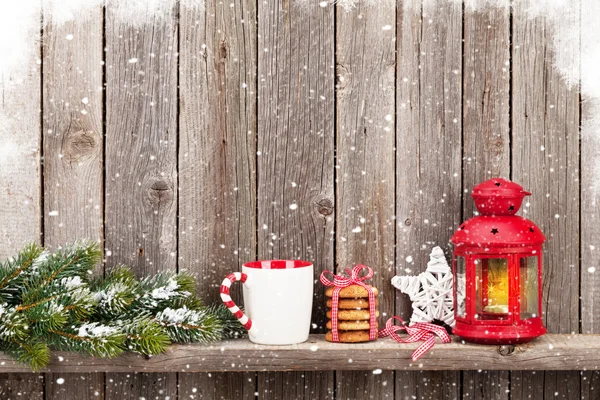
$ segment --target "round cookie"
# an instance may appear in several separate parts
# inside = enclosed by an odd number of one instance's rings
[[[356,298],[358,299],[339,299],[338,304],[338,309],[356,309],[354,310],[363,309],[369,309],[369,304],[368,299]],[[330,309],[332,306],[332,300],[327,298],[326,305]],[[379,300],[375,299],[375,306],[378,306],[378,301]]]
[[[339,331],[338,333],[339,341],[342,343],[356,343],[365,342],[369,341],[369,331]],[[325,341],[333,342],[333,336],[331,331],[328,331],[325,336]]]
[[[338,321],[338,330],[349,331],[358,331],[363,330],[367,331],[370,329],[370,325],[369,321]],[[329,320],[326,325],[326,329],[332,329],[332,324]]]
[[[368,298],[368,294],[367,290],[363,287],[359,285],[351,285],[341,289],[339,293],[339,298]],[[325,296],[332,297],[333,293],[333,288],[331,287],[325,291]],[[378,294],[378,289],[374,287],[370,286],[372,289],[375,296],[379,295]]]
[[[343,320],[349,321],[370,320],[370,314],[368,310],[338,310],[338,320],[342,321]],[[331,318],[331,311],[327,311],[326,315],[327,318]],[[376,310],[376,317],[379,317],[379,311]]]

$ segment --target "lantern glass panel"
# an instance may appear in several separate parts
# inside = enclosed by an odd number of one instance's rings
[[[466,301],[465,303],[466,295],[466,261],[465,257],[457,256],[456,259],[456,299],[457,303],[456,310],[456,317],[466,318]]]
[[[508,258],[481,258],[475,260],[476,278],[476,311],[475,318],[481,320],[508,320],[509,316],[509,295],[508,262]]]
[[[538,300],[538,257],[535,256],[520,258],[520,320],[538,317],[538,311],[539,307]]]

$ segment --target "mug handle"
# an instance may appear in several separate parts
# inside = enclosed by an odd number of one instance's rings
[[[225,305],[229,310],[249,332],[252,327],[252,322],[246,315],[233,301],[230,295],[230,287],[233,282],[239,281],[247,285],[246,281],[248,278],[247,274],[240,272],[235,272],[228,275],[223,281],[220,287],[220,295],[222,300]]]

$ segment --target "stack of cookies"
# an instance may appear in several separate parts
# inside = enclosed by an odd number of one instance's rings
[[[369,341],[370,319],[368,293],[364,287],[357,285],[351,285],[340,290],[339,294],[338,309],[338,331],[339,341],[343,343],[356,343]],[[333,340],[331,329],[332,329],[331,315],[333,288],[331,287],[325,291],[326,298],[327,314],[328,321],[326,326],[328,330],[326,334],[326,340],[332,342]],[[376,287],[371,287],[375,296],[379,295]],[[375,306],[378,306],[378,302],[375,298]],[[379,317],[379,312],[376,310],[376,317]]]

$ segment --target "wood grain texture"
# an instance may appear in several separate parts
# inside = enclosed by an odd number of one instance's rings
[[[395,305],[395,291],[389,282],[395,274],[395,129],[394,122],[395,100],[395,41],[396,5],[394,0],[385,0],[373,5],[360,2],[351,13],[337,5],[336,31],[336,80],[337,84],[336,133],[337,140],[336,217],[336,264],[338,273],[357,264],[365,264],[371,267],[376,275],[368,282],[379,289],[380,327],[392,316]],[[394,374],[391,370],[375,376],[370,372],[339,372],[336,376],[337,395],[341,399],[394,398]]]
[[[549,332],[566,333],[579,331],[579,253],[580,249],[579,232],[579,95],[576,88],[569,89],[560,75],[553,67],[552,36],[555,32],[562,33],[563,23],[569,20],[569,14],[573,12],[573,19],[578,21],[579,1],[573,1],[563,12],[563,18],[550,22],[541,18],[532,19],[516,4],[513,17],[512,86],[512,178],[534,194],[527,200],[522,214],[536,223],[548,237],[544,248],[543,275],[543,317]],[[533,393],[543,393],[548,397],[579,398],[580,375],[576,372],[545,373],[543,378],[529,374],[521,374],[521,386],[533,388]]]
[[[591,80],[595,73],[589,61],[582,64],[582,71],[584,78],[582,79],[581,128],[581,213],[583,217],[581,221],[581,323],[582,333],[595,333],[600,332],[600,184],[600,135],[598,122],[600,113],[600,99],[588,96],[593,89]],[[600,3],[592,0],[581,0],[581,16],[582,20],[581,43],[582,48],[589,49],[595,42],[597,37],[591,29],[595,24],[594,15],[600,12]]]
[[[396,204],[397,223],[396,228],[396,274],[417,274],[425,270],[431,248],[438,245],[449,253],[449,238],[460,222],[462,185],[461,178],[461,167],[462,67],[462,5],[448,2],[437,4],[426,1],[406,2],[397,21],[397,42],[396,107],[397,111]],[[402,392],[406,396],[415,396],[419,393],[430,393],[426,381],[417,380],[414,375],[396,371],[396,388],[403,387],[403,382],[413,382],[409,386],[413,393]],[[460,372],[443,376],[432,374],[427,376],[431,381],[443,383],[448,397],[453,398],[452,385],[460,387]],[[410,314],[410,303],[404,296],[397,296],[395,313],[408,321]]]
[[[178,30],[176,1],[172,0],[170,11],[156,14],[149,8],[143,24],[134,27],[130,21],[121,20],[117,9],[110,7],[106,9],[106,151],[106,191],[105,200],[107,261],[110,268],[116,263],[126,263],[132,266],[137,276],[146,276],[157,272],[176,269],[177,251],[177,101],[177,65]],[[148,397],[158,389],[175,398],[178,374],[173,372],[165,374],[106,375],[106,399],[115,399]]]
[[[481,12],[476,12],[466,6],[464,15],[463,70],[462,74],[463,80],[463,170],[462,174],[463,184],[462,209],[463,221],[473,217],[475,208],[473,200],[470,194],[475,185],[493,177],[510,177],[510,45],[510,10],[506,8],[489,8]],[[505,371],[499,372],[484,371],[476,373],[463,373],[462,397],[468,399],[507,399],[509,395],[508,387],[509,373]]]
[[[24,50],[24,65],[18,65],[13,69],[7,71],[7,75],[0,76],[0,183],[0,222],[0,260],[13,255],[29,242],[40,241],[42,218],[40,180],[41,125],[40,121],[41,99],[40,93],[41,57],[39,44],[40,40],[40,27],[41,7],[30,11],[28,18],[24,17],[23,24],[31,26],[23,43],[29,46]]]
[[[53,248],[84,238],[102,241],[103,234],[103,206],[102,201],[103,159],[103,66],[103,7],[94,7],[76,20],[55,26],[50,12],[46,12],[47,25],[44,30],[43,122],[44,142],[44,210],[45,219],[44,228],[45,244]],[[66,35],[73,35],[69,41]]]
[[[44,144],[44,212],[45,217],[44,231],[45,245],[54,248],[85,238],[103,242],[103,128],[103,11],[101,6],[89,10],[77,20],[58,25],[53,23],[51,13],[46,11],[45,17],[47,24],[44,30],[43,120]],[[46,378],[46,399],[74,398],[97,398],[104,391],[104,374],[83,374],[69,377],[61,384],[55,384],[60,375],[48,374]],[[100,264],[96,270],[102,275],[103,268]],[[67,35],[72,35],[72,40],[67,40]]]
[[[509,375],[508,371],[494,371],[485,370],[481,371],[466,371],[462,372],[462,399],[488,399],[492,400],[503,399],[508,399],[510,394]]]
[[[213,372],[206,373],[179,373],[178,376],[179,381],[178,392],[179,399],[224,400],[235,399],[244,400],[255,400],[255,389],[256,373],[232,372],[225,373]]]
[[[447,400],[460,398],[461,388],[460,382],[456,381],[457,375],[455,371],[446,371],[442,372],[430,371],[400,372],[396,371],[396,375],[399,379],[396,380],[395,394],[395,399],[400,400],[422,399],[423,400]]]
[[[41,2],[28,4],[27,9],[21,9],[20,15],[21,19],[20,23],[25,32],[16,31],[16,42],[24,47],[14,47],[24,59],[12,63],[13,68],[7,67],[4,62],[0,82],[0,259],[2,263],[6,257],[13,256],[26,244],[32,242],[41,243],[42,227],[41,158],[42,139],[41,134],[41,64],[40,38]],[[43,395],[43,379],[33,375],[9,374],[0,377],[0,399],[15,399],[27,396],[33,399],[41,399]],[[19,54],[2,54],[4,59],[10,58],[19,60]],[[26,37],[17,37],[22,33]]]
[[[179,268],[188,270],[197,276],[199,296],[208,304],[220,301],[218,288],[223,278],[232,271],[240,271],[242,263],[256,259],[256,99],[257,39],[255,3],[238,0],[230,4],[217,1],[207,1],[204,8],[182,6],[180,12],[180,94],[179,203]],[[190,398],[239,398],[254,394],[254,374],[250,385],[244,374],[210,375],[179,374],[179,392],[189,394]],[[242,305],[241,285],[234,285],[233,297]]]
[[[67,373],[63,374],[46,374],[45,385],[45,399],[92,400],[104,399],[105,379],[104,373]]]
[[[463,121],[463,221],[474,216],[474,203],[470,195],[472,188],[477,184],[493,177],[510,177],[510,171],[510,48],[509,44],[510,30],[510,16],[508,8],[492,8],[482,12],[476,12],[466,7],[464,17],[464,40],[463,49],[464,57],[463,74]]]
[[[322,331],[325,320],[323,289],[317,278],[323,269],[334,270],[333,250],[334,210],[334,66],[334,6],[321,7],[314,1],[305,6],[295,1],[271,2],[258,2],[258,83],[258,257],[262,259],[286,258],[311,260],[315,267],[315,290],[312,319],[317,325],[315,330]],[[303,377],[293,374],[278,373],[274,375],[258,373],[258,387],[269,385],[270,391],[262,395],[266,399],[277,393],[283,393],[298,385],[333,389],[332,375],[309,374]],[[306,379],[315,379],[323,381],[306,383]]]
[[[317,372],[304,371],[300,372],[290,372],[286,373],[276,372],[268,372],[258,374],[262,377],[258,378],[257,395],[259,399],[267,398],[278,399],[302,399],[331,400],[335,398],[341,398],[338,391],[338,396],[334,398],[334,392],[332,384],[334,377],[334,371]],[[286,381],[281,382],[282,378]]]
[[[21,374],[10,373],[2,373],[0,376],[0,397],[4,400],[19,400],[23,399],[38,400],[44,400],[44,374],[20,373]]]
[[[591,62],[582,58],[581,63],[582,78],[581,83],[581,140],[580,144],[581,158],[581,190],[580,194],[581,214],[581,257],[580,261],[581,271],[580,288],[581,292],[580,311],[582,333],[600,333],[600,231],[598,227],[600,223],[600,134],[599,130],[600,99],[589,96],[593,89],[593,77],[597,75]],[[597,35],[594,31],[595,23],[594,17],[600,14],[600,3],[593,0],[581,0],[581,49],[585,49],[589,52],[597,39]],[[581,385],[581,399],[593,399],[600,398],[600,372],[582,372]]]
[[[105,399],[129,400],[152,399],[177,399],[177,387],[176,374],[172,373],[139,373],[135,372],[126,374],[107,374],[106,377]]]
[[[287,375],[302,378],[301,386],[311,393],[320,387],[319,394],[324,395],[333,387],[315,385],[305,371],[310,371],[319,376],[333,376],[316,371],[352,371],[397,370],[407,371],[414,374],[411,379],[397,381],[396,387],[415,382],[423,382],[425,377],[446,387],[445,392],[451,392],[448,388],[461,385],[453,380],[457,370],[498,370],[529,371],[543,369],[550,371],[583,370],[600,371],[600,335],[586,335],[548,334],[527,344],[512,346],[479,345],[464,343],[455,336],[449,344],[438,344],[416,363],[412,361],[411,356],[418,344],[400,344],[388,339],[359,344],[330,343],[325,341],[323,334],[313,334],[306,343],[284,346],[256,345],[245,339],[226,341],[207,346],[198,344],[172,346],[164,353],[147,359],[136,354],[128,353],[111,360],[89,357],[75,353],[53,352],[49,367],[41,372],[66,373],[105,372],[148,373],[171,372],[189,373],[194,372],[242,372],[261,371],[272,382]],[[9,356],[0,353],[0,373],[31,372],[28,367],[11,360]],[[432,371],[448,371],[445,375],[435,375]],[[284,374],[277,371],[292,371],[298,374]],[[273,390],[293,390],[280,388],[276,389],[270,384]],[[268,384],[259,380],[259,386]],[[287,383],[293,387],[295,382]],[[427,375],[422,371],[431,371]]]

